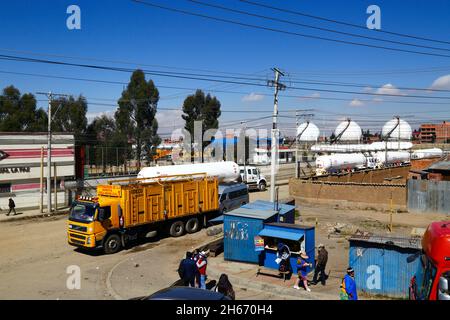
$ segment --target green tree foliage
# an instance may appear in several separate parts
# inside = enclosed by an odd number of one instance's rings
[[[81,144],[86,144],[84,133],[85,134],[87,126],[87,120],[86,115],[88,107],[86,99],[82,96],[80,96],[76,99],[72,96],[68,97],[61,97],[52,101],[52,132],[68,132],[73,133],[77,142]]]
[[[144,72],[136,69],[133,73],[126,89],[122,92],[122,96],[118,101],[119,106],[115,114],[117,129],[121,143],[126,142],[135,145],[135,155],[139,167],[142,159],[150,161],[155,153],[155,147],[162,141],[157,133],[158,128],[158,124],[155,117],[157,110],[157,104],[159,100],[159,92],[152,80],[146,81]]]
[[[185,129],[190,133],[192,140],[194,137],[194,127],[195,121],[202,121],[202,138],[205,132],[210,129],[218,129],[221,105],[219,100],[215,97],[213,97],[209,94],[205,95],[202,90],[196,90],[195,94],[188,96],[184,101],[182,110],[184,114],[182,116],[183,120],[185,120]],[[208,141],[204,141],[202,145],[202,161],[203,159],[203,150],[209,143]]]
[[[219,124],[219,118],[221,114],[220,110],[221,106],[220,101],[215,97],[213,97],[209,94],[205,95],[202,90],[197,90],[194,94],[189,96],[184,100],[183,107],[183,113],[182,117],[185,121],[185,128],[191,135],[193,138],[194,130],[194,121],[202,121],[202,136],[206,130],[211,129],[217,129]]]
[[[47,116],[44,110],[36,108],[36,100],[33,94],[21,94],[19,90],[13,86],[9,86],[3,89],[2,95],[0,95],[0,131],[9,132],[28,132],[47,131]]]
[[[103,167],[103,173],[106,169],[106,165],[122,165],[126,160],[126,156],[130,150],[127,145],[120,141],[120,137],[117,133],[115,119],[106,115],[103,115],[95,118],[88,126],[85,134],[87,141],[87,148],[89,164],[95,164]]]

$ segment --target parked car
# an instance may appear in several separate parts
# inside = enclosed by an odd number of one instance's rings
[[[249,194],[247,185],[243,183],[235,183],[231,184],[223,184],[219,185],[219,211],[222,213],[230,211],[240,207],[245,204],[249,203]]]
[[[156,292],[149,296],[145,297],[141,297],[132,299],[133,300],[230,300],[230,298],[221,293],[213,291],[196,288],[180,286],[174,286]]]

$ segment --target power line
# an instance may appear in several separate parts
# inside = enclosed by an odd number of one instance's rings
[[[179,13],[187,15],[195,16],[203,18],[241,26],[268,31],[307,38],[351,45],[374,48],[387,50],[392,51],[410,53],[431,56],[436,56],[441,57],[450,58],[450,55],[419,51],[388,47],[364,43],[360,43],[351,41],[341,40],[312,35],[278,29],[231,20],[193,12],[164,6],[144,1],[138,0],[131,0],[131,1],[153,7],[159,8],[165,10]]]
[[[176,78],[223,83],[238,84],[262,87],[266,86],[265,84],[241,81],[217,79],[211,79],[209,75],[195,74],[191,75],[187,73],[166,72],[149,70],[142,70],[146,74],[156,76]],[[41,63],[59,65],[78,67],[98,69],[99,70],[104,70],[131,73],[135,70],[129,69],[105,66],[80,64],[71,63],[59,61],[38,59],[24,57],[0,55],[0,60],[12,60],[22,62]],[[335,90],[316,88],[295,87],[290,86],[286,89],[305,91],[312,91],[361,95],[383,96],[392,97],[405,97],[404,95],[381,93],[360,92],[339,90]],[[450,97],[430,96],[408,95],[407,97],[413,98],[430,99],[443,99],[445,100],[450,99]],[[241,79],[252,79],[250,78],[243,78],[224,76],[224,78]],[[219,77],[221,76],[212,75],[212,77]]]
[[[315,26],[307,24],[295,22],[288,20],[262,15],[240,10],[230,8],[214,4],[206,3],[196,0],[185,0],[199,5],[220,9],[226,11],[268,20],[275,21],[298,26],[307,28],[329,32],[344,35],[366,39],[408,46],[428,49],[444,51],[450,51],[450,49],[421,45],[392,40],[384,39],[356,34],[337,30]]]
[[[285,9],[264,4],[248,0],[239,0],[239,1],[256,6],[262,7],[279,11],[296,15],[302,16],[333,23],[359,28],[367,31],[367,27],[365,26],[355,24],[336,20],[313,15],[302,12]],[[419,40],[423,40],[433,42],[446,44],[450,44],[450,41],[437,40],[435,39],[406,34],[391,31],[381,30],[376,30],[376,32],[389,34],[398,36],[402,37],[411,38]]]

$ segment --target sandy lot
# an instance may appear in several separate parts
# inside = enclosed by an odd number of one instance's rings
[[[144,251],[167,248],[171,250],[157,250],[162,262],[158,270],[168,270],[167,276],[160,279],[157,286],[169,286],[176,275],[173,274],[177,267],[179,259],[183,256],[186,250],[205,242],[206,238],[204,231],[178,239],[168,238],[150,242],[114,255],[89,254],[80,252],[67,244],[66,235],[66,223],[64,215],[59,217],[0,223],[0,299],[113,299],[106,283],[106,278],[113,267],[124,260],[136,257]],[[320,288],[316,285],[315,290],[329,290],[337,284],[348,264],[348,242],[346,238],[357,229],[388,234],[387,226],[389,214],[377,211],[340,209],[339,207],[322,205],[309,205],[298,203],[300,215],[299,222],[313,225],[317,224],[316,243],[324,243],[329,251],[330,287]],[[445,219],[445,216],[400,213],[393,216],[395,234],[408,235],[414,227],[426,227],[431,221]],[[66,286],[68,275],[66,271],[69,265],[79,265],[82,273],[82,290],[69,290]],[[239,296],[244,299],[276,299],[274,294],[247,290],[239,290]],[[251,200],[262,199],[269,199],[269,192],[251,192]],[[288,197],[288,186],[284,185],[280,187],[280,199]],[[337,226],[342,232],[338,235],[329,233]],[[167,259],[163,259],[165,254],[169,255]],[[152,292],[150,286],[148,292]]]

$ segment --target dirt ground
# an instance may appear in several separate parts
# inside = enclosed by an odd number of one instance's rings
[[[75,249],[67,244],[65,216],[0,223],[0,299],[113,299],[106,280],[111,270],[121,261],[135,257],[144,251],[152,250],[156,247],[163,246],[172,247],[177,239],[177,250],[160,250],[160,255],[171,254],[170,262],[159,267],[168,272],[167,277],[163,275],[157,285],[170,285],[179,260],[187,249],[205,242],[206,235],[204,231],[178,239],[168,238],[149,242],[140,246],[111,255],[88,254]],[[299,222],[313,225],[317,223],[316,236],[316,244],[323,242],[329,251],[330,283],[337,282],[348,265],[348,242],[346,238],[357,229],[388,234],[387,226],[389,214],[372,210],[348,210],[333,206],[304,204],[297,202],[300,214]],[[444,216],[400,213],[393,216],[395,234],[409,234],[414,227],[426,227],[431,221],[449,219]],[[71,265],[79,265],[82,272],[82,290],[68,290],[66,284],[68,276],[66,268]],[[248,290],[237,289],[237,295],[242,299],[275,299],[278,297],[271,293]],[[269,192],[251,192],[251,200],[269,199]],[[279,190],[281,199],[288,197],[288,185],[282,185]],[[336,227],[341,231],[338,235],[330,234]],[[318,291],[330,289],[317,286],[312,289]],[[178,256],[173,260],[173,254]],[[153,291],[149,288],[149,294]]]
[[[327,292],[334,287],[338,288],[340,280],[345,275],[345,271],[348,266],[348,253],[349,245],[348,238],[357,230],[370,232],[381,235],[392,236],[410,236],[414,228],[425,228],[433,221],[449,220],[449,216],[434,214],[414,214],[405,212],[399,213],[394,213],[392,217],[393,227],[393,231],[389,233],[390,214],[381,210],[354,210],[334,205],[304,203],[296,198],[296,205],[299,211],[298,223],[316,226],[315,242],[317,247],[320,243],[324,244],[329,253],[329,261],[326,270],[330,275],[327,287],[317,286],[313,287],[313,290]],[[270,196],[268,192],[262,193],[255,192],[251,194],[251,201],[258,200],[269,200]],[[289,194],[288,185],[279,186],[279,199],[285,199],[289,198]],[[340,231],[338,234],[336,228]]]

